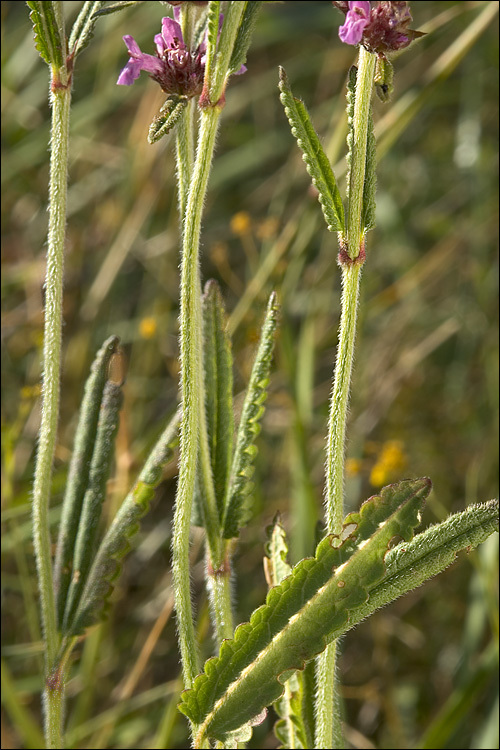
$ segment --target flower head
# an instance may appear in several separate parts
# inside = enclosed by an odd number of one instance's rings
[[[157,51],[156,56],[150,55],[142,52],[134,38],[128,35],[123,37],[130,57],[128,62],[121,72],[117,81],[117,85],[130,85],[139,77],[141,70],[148,72],[153,79],[159,83],[163,91],[168,94],[177,94],[191,97],[199,95],[202,91],[205,66],[205,43],[200,44],[198,48],[193,52],[188,49],[184,42],[181,28],[178,22],[165,16],[162,20],[162,32],[154,37]]]
[[[363,2],[357,0],[353,2],[333,2],[333,5],[346,14],[345,23],[339,30],[339,38],[345,43],[353,45],[361,44],[370,52],[382,55],[407,47],[421,33],[408,28],[412,20],[408,2],[404,1],[391,2],[387,1],[377,2]]]
[[[181,28],[178,22],[179,14],[179,9],[174,7],[174,19],[167,17],[162,18],[162,32],[154,37],[157,51],[156,56],[143,53],[134,38],[129,35],[123,37],[130,57],[128,62],[121,72],[117,81],[117,85],[130,85],[139,77],[141,70],[148,72],[151,78],[159,83],[163,91],[168,95],[175,94],[189,98],[200,95],[202,91],[205,71],[206,53],[206,37],[194,51],[190,51],[185,44]],[[247,70],[243,64],[235,74],[242,74]],[[219,33],[223,18],[222,13],[219,20]],[[177,5],[182,3],[170,3]],[[205,4],[200,2],[196,5]]]

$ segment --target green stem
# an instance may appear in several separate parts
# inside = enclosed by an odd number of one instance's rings
[[[328,533],[340,533],[344,514],[343,504],[345,440],[347,414],[354,349],[361,266],[357,262],[342,266],[342,277],[341,320],[333,390],[331,399],[328,436],[326,483],[326,512]],[[343,748],[343,742],[335,676],[337,656],[337,645],[334,640],[318,657],[316,663],[317,684],[318,688],[316,698],[316,729],[315,748]]]
[[[227,541],[224,546],[225,556],[224,560],[219,564],[217,568],[214,568],[211,559],[207,565],[207,586],[212,613],[216,632],[217,641],[220,645],[224,639],[229,639],[233,637],[233,619],[231,603],[231,559],[230,550],[231,542]]]
[[[347,228],[347,247],[349,256],[353,259],[357,258],[361,250],[363,230],[361,218],[362,214],[363,195],[365,172],[368,125],[371,103],[376,57],[361,46],[359,54],[354,111],[354,135],[352,147]]]
[[[46,719],[45,726],[46,748],[63,748],[63,733],[62,731],[64,719],[65,693],[65,676],[62,671],[58,672],[56,677],[47,679],[44,691],[44,711]]]
[[[326,488],[326,512],[328,533],[337,533],[341,530],[344,513],[343,503],[344,463],[346,423],[354,349],[361,266],[356,263],[342,266],[342,288],[340,328],[333,389],[331,398],[328,434]]]
[[[173,575],[177,618],[185,688],[190,688],[199,670],[199,661],[192,614],[189,579],[189,537],[192,503],[195,488],[199,443],[199,419],[203,403],[202,384],[202,332],[201,297],[198,254],[202,212],[214,148],[220,112],[218,107],[207,109],[202,113],[198,147],[188,198],[184,227],[181,278],[181,307],[180,340],[182,414],[180,437],[180,453],[179,476],[174,519],[173,548]]]
[[[364,244],[362,216],[368,129],[375,63],[376,57],[360,47],[354,109],[354,135],[352,147],[347,227],[347,252],[353,263],[341,257],[342,279],[341,319],[333,389],[331,398],[328,431],[326,481],[326,516],[328,533],[340,533],[344,512],[343,504],[345,445],[346,426],[356,329],[356,325],[361,269],[364,259]],[[338,689],[335,676],[337,657],[337,644],[333,641],[316,660],[316,671],[318,688],[316,698],[316,730],[315,747],[320,748],[339,748],[343,746]]]
[[[63,645],[63,649],[59,651],[55,668],[51,670],[46,679],[44,694],[44,710],[46,718],[46,724],[45,731],[47,748],[65,748],[63,729],[65,711],[66,683],[68,660],[77,642],[77,638],[69,638]]]
[[[62,747],[62,723],[64,688],[55,690],[50,688],[51,674],[57,666],[55,662],[60,640],[57,630],[51,554],[51,543],[48,514],[50,497],[52,468],[58,426],[60,381],[63,284],[63,265],[66,218],[68,150],[71,89],[66,78],[65,69],[53,73],[51,101],[52,107],[48,245],[45,290],[45,311],[43,365],[43,395],[41,423],[33,490],[33,530],[42,622],[46,652],[46,666],[45,711],[47,748]]]
[[[342,278],[343,290],[341,302],[341,316],[339,340],[330,410],[327,457],[326,509],[328,533],[337,533],[342,529],[343,511],[344,464],[346,423],[354,348],[361,265],[355,264],[342,266]],[[315,748],[343,748],[343,742],[335,676],[337,657],[337,645],[334,640],[317,659],[316,664],[317,683],[318,688],[316,698],[316,729]]]
[[[204,398],[199,398],[199,406],[198,423],[199,453],[198,458],[200,471],[198,479],[203,486],[203,495],[207,504],[204,515],[204,520],[209,550],[208,566],[215,572],[216,579],[220,577],[219,573],[224,567],[224,546],[221,540],[217,507],[211,466]],[[185,215],[194,161],[193,102],[190,102],[177,128],[177,167],[179,198],[179,206],[181,217]],[[229,585],[222,586],[218,580],[213,586],[209,583],[209,593],[212,604],[212,612],[221,614],[215,616],[215,628],[218,636],[223,632],[218,641],[232,636],[232,620],[230,600],[227,596],[230,592]],[[198,378],[200,393],[205,393],[204,379],[203,354],[201,350],[198,362],[199,369]],[[201,288],[198,263],[196,265],[194,283],[195,288]],[[214,595],[217,603],[212,599]],[[231,628],[230,634],[227,626]],[[224,626],[221,631],[222,622]]]
[[[318,749],[335,749],[344,747],[341,721],[340,708],[338,697],[338,683],[336,679],[337,661],[337,641],[333,641],[327,647],[324,652],[317,657],[315,665],[317,690],[316,691],[315,740],[314,747]]]
[[[189,582],[189,532],[193,497],[197,478],[196,470],[199,465],[199,480],[202,484],[205,503],[204,518],[211,567],[215,572],[225,566],[225,546],[221,537],[212,473],[205,412],[202,331],[201,289],[198,258],[201,219],[215,143],[220,113],[224,104],[224,93],[230,57],[245,4],[232,2],[227,7],[208,98],[202,95],[203,107],[201,114],[196,161],[191,176],[183,226],[183,245],[181,279],[180,345],[182,416],[180,435],[180,451],[179,476],[174,519],[173,550],[173,575],[182,662],[185,687],[189,688],[199,670],[199,665],[192,613]],[[231,617],[229,574],[226,582],[210,587],[216,596],[213,602],[216,611],[216,631],[226,633]],[[189,159],[189,138],[185,137],[185,143],[178,139],[178,172],[186,181]],[[182,211],[185,186],[180,192],[180,206]],[[186,134],[190,125],[186,117],[184,124]]]

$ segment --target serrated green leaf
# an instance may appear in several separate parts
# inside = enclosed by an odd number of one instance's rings
[[[482,543],[493,533],[498,532],[499,520],[499,500],[492,500],[486,503],[471,505],[465,511],[451,515],[448,519],[425,530],[408,543],[402,542],[389,550],[385,558],[386,572],[385,577],[371,589],[369,600],[356,611],[356,622],[360,621],[371,615],[377,610],[417,587],[434,576],[438,575],[454,562],[458,552],[464,551],[468,553]],[[343,635],[353,624],[351,622],[340,631],[339,635]]]
[[[74,59],[87,47],[93,36],[95,24],[98,16],[99,10],[105,3],[100,1],[93,2],[85,2],[72,28],[68,45],[69,50]]]
[[[317,692],[315,664],[315,659],[306,664],[305,668],[301,672],[297,673],[299,678],[299,692],[292,698],[292,707],[297,715],[300,715],[304,734],[306,748],[310,748],[314,746],[314,738],[316,733],[315,700]],[[295,708],[295,699],[301,704]]]
[[[205,82],[211,82],[213,78],[219,31],[220,3],[215,0],[211,0],[208,5],[206,27],[206,49],[205,72]]]
[[[249,623],[241,625],[236,629],[234,638],[223,643],[218,657],[206,661],[204,674],[197,677],[192,688],[183,693],[179,709],[200,726],[197,741],[201,742],[205,736],[223,741],[225,733],[245,723],[282,694],[283,684],[292,674],[324,649],[369,598],[371,589],[383,578],[385,569],[384,558],[394,537],[410,540],[431,486],[430,479],[407,480],[383,489],[379,495],[364,503],[359,512],[346,516],[342,534],[329,536],[320,542],[314,558],[302,560],[282,583],[269,591],[265,604],[253,613]]]
[[[281,742],[281,748],[307,748],[313,746],[309,741],[312,737],[308,737],[302,715],[302,700],[304,688],[303,673],[299,671],[286,680],[284,694],[272,705],[280,718],[273,727],[276,738]],[[282,526],[279,514],[277,514],[272,525],[267,528],[268,541],[265,546],[266,556],[264,560],[264,566],[267,582],[270,587],[277,585],[290,574],[292,569],[287,560],[288,549],[285,530]]]
[[[94,559],[73,620],[68,625],[67,636],[79,635],[88,627],[105,617],[109,606],[108,601],[121,570],[120,562],[130,548],[131,539],[139,529],[139,522],[148,510],[156,488],[160,484],[162,477],[162,467],[172,458],[174,449],[178,441],[179,414],[176,414],[162,434],[150,455],[134,487],[126,497],[101,543]]]
[[[374,599],[381,605],[389,589],[391,600],[394,599],[439,573],[453,563],[458,552],[462,550],[471,551],[486,540],[493,533],[498,532],[499,522],[499,501],[495,499],[485,503],[470,505],[464,511],[452,515],[442,523],[431,526],[416,536],[414,540],[407,545],[401,543],[389,551],[386,562],[387,566],[387,575],[374,591]]]
[[[266,579],[269,587],[275,586],[291,573],[291,567],[287,561],[288,547],[286,541],[286,534],[284,529],[281,524],[280,514],[277,514],[273,520],[273,524],[266,529],[268,540],[265,546],[266,557],[264,559],[264,566],[266,574]]]
[[[374,81],[378,98],[385,103],[389,101],[394,89],[393,81],[394,75],[394,69],[392,63],[385,57],[377,57]]]
[[[78,604],[93,558],[102,508],[106,495],[106,488],[114,455],[115,441],[119,423],[119,414],[123,401],[122,385],[108,380],[104,387],[95,442],[89,474],[88,485],[83,500],[75,544],[71,582],[68,590],[63,623],[63,632],[71,620]]]
[[[347,106],[346,111],[348,122],[347,145],[346,163],[347,167],[346,172],[346,197],[349,201],[351,171],[352,167],[352,156],[354,141],[354,114],[355,98],[357,74],[357,67],[354,65],[349,68],[348,75],[346,97]]]
[[[220,289],[215,281],[211,280],[206,283],[202,299],[204,372],[205,378],[205,402],[209,448],[214,490],[218,513],[218,525],[223,521],[224,501],[228,485],[233,447],[234,422],[232,389],[233,385],[231,342],[226,330],[226,318]],[[202,482],[198,471],[191,515],[191,525],[205,527],[205,515],[204,508],[207,501],[204,495]]]
[[[246,61],[247,53],[259,11],[263,3],[259,1],[252,0],[251,2],[246,2],[245,7],[239,27],[233,50],[229,67],[229,74],[236,73]]]
[[[191,512],[191,525],[201,527],[199,528],[204,528],[205,524],[204,518],[203,507],[204,499],[202,495],[202,491],[200,486],[199,475],[200,470],[199,461],[198,462],[196,481]]]
[[[110,361],[118,346],[120,339],[116,336],[110,336],[98,352],[92,365],[90,374],[86,382],[75,438],[74,445],[62,507],[62,512],[55,558],[54,573],[54,582],[59,628],[62,624],[68,589],[72,576],[73,558],[84,496],[88,488],[90,468],[95,444],[100,411],[104,388],[108,377],[108,368]]]
[[[123,503],[115,517],[94,559],[74,617],[68,624],[63,634],[71,637],[82,634],[84,630],[105,617],[109,607],[108,601],[121,570],[120,562],[130,548],[130,541],[139,529],[139,521],[147,511],[154,494],[155,487],[139,481]]]
[[[376,141],[374,133],[373,112],[371,105],[368,120],[366,155],[364,183],[363,190],[362,215],[361,219],[363,228],[365,233],[375,228],[376,223]]]
[[[345,228],[344,210],[342,201],[331,166],[315,131],[304,103],[299,99],[294,98],[284,69],[280,67],[280,79],[279,86],[281,93],[280,98],[291,127],[291,131],[303,153],[303,158],[305,162],[313,184],[318,189],[318,197],[329,231],[344,232]]]
[[[260,341],[246,394],[239,426],[236,444],[224,506],[223,532],[224,538],[238,537],[239,529],[245,525],[251,516],[251,508],[246,500],[251,487],[250,481],[254,468],[254,460],[257,450],[254,441],[260,431],[260,421],[265,410],[264,403],[267,397],[267,388],[274,344],[274,336],[278,320],[279,307],[277,301],[277,296],[274,292],[270,297],[267,308],[266,316],[262,329]]]
[[[158,141],[164,136],[168,134],[176,125],[181,117],[188,103],[188,98],[182,95],[170,94],[164,104],[161,108],[159,113],[154,119],[150,126],[148,136],[148,142],[152,144]]]
[[[376,227],[376,144],[373,121],[372,108],[370,107],[368,122],[367,140],[361,221],[364,233]],[[347,96],[348,134],[347,138],[348,150],[346,159],[347,163],[347,196],[349,196],[349,191],[352,156],[352,150],[354,139],[354,111],[357,70],[356,66],[351,66],[348,77]]]
[[[132,6],[140,4],[140,0],[123,0],[125,1],[112,3],[94,12],[96,17],[112,14],[125,9]]]
[[[225,99],[225,91],[230,68],[231,58],[243,15],[246,7],[246,2],[234,2],[224,3],[223,22],[219,27],[219,16],[215,19],[215,12],[219,13],[219,7],[223,4],[212,0],[208,6],[207,39],[211,40],[207,45],[207,57],[203,90],[199,100],[199,105],[201,109],[218,104],[222,104]],[[216,38],[216,53],[213,60],[213,67],[210,58],[210,47]]]
[[[66,43],[64,31],[64,23],[59,3],[44,1],[31,0],[26,4],[31,8],[30,18],[33,25],[35,41],[35,47],[48,65],[53,66],[59,69],[63,67],[66,56]]]
[[[363,191],[362,216],[362,226],[365,233],[375,228],[376,224],[376,142],[374,132],[374,128],[372,111],[371,108],[368,121],[367,145],[365,172]]]
[[[282,743],[279,750],[286,750],[290,748],[309,748],[314,746],[309,742],[305,734],[301,718],[300,711],[301,706],[300,697],[303,682],[302,677],[302,672],[296,672],[285,684],[284,695],[273,704],[274,709],[281,718],[276,722],[273,729],[276,737]]]
[[[227,333],[225,312],[219,287],[215,281],[208,281],[202,299],[204,344],[204,359],[207,426],[215,493],[221,521],[224,510],[224,501],[229,479],[233,447],[234,418],[233,413],[233,383],[231,342]]]

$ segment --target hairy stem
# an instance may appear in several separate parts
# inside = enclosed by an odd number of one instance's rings
[[[198,257],[201,219],[214,148],[220,112],[220,108],[214,107],[202,112],[198,148],[189,191],[184,226],[181,277],[181,307],[180,340],[182,416],[180,436],[180,453],[179,476],[174,519],[173,550],[173,573],[178,629],[185,687],[189,688],[199,670],[198,653],[194,630],[189,581],[189,537],[192,503],[195,488],[199,443],[199,423],[201,410],[203,406],[202,379],[202,331],[201,294]]]
[[[233,618],[231,604],[231,578],[230,543],[226,542],[225,546],[226,556],[217,569],[213,569],[210,559],[207,563],[207,588],[215,626],[217,642],[221,644],[223,640],[233,637]]]
[[[341,251],[342,279],[341,318],[333,389],[331,399],[328,432],[326,478],[326,516],[328,533],[337,533],[341,530],[344,513],[343,504],[346,425],[354,350],[361,269],[364,258],[364,243],[362,222],[363,194],[365,174],[367,139],[375,63],[375,56],[360,47],[354,109],[354,132],[350,178],[347,230],[347,255],[355,261],[347,262]],[[315,744],[317,748],[342,748],[343,744],[336,678],[337,645],[333,641],[317,659],[316,670],[318,690],[316,697],[316,733]]]
[[[62,677],[54,677],[54,670],[58,670],[55,662],[60,640],[57,630],[51,554],[51,542],[48,518],[53,460],[58,427],[60,387],[64,244],[65,240],[67,189],[67,177],[71,88],[67,80],[66,70],[53,71],[51,99],[52,110],[49,200],[49,219],[45,289],[45,303],[42,412],[33,491],[33,530],[42,622],[46,650],[45,727],[47,747],[54,748],[63,747],[62,732],[64,689]],[[51,687],[55,679],[56,688]]]
[[[350,264],[342,267],[342,285],[341,314],[339,338],[330,408],[328,435],[326,478],[326,514],[328,533],[337,533],[341,530],[344,513],[343,508],[345,436],[350,386],[354,349],[361,266],[357,264]]]

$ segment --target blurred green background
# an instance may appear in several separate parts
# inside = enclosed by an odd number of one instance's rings
[[[396,60],[396,91],[390,104],[373,103],[379,150],[377,229],[368,236],[348,431],[346,505],[350,510],[383,485],[404,477],[430,476],[435,486],[424,519],[425,525],[497,494],[498,448],[498,20],[491,2],[413,2],[414,27],[429,33]],[[325,433],[339,315],[340,277],[335,236],[328,232],[277,95],[278,64],[285,67],[295,95],[304,99],[344,190],[344,83],[356,50],[341,44],[336,31],[343,18],[329,2],[264,3],[248,59],[248,73],[230,80],[203,225],[202,275],[220,282],[233,334],[236,395],[246,386],[268,293],[276,288],[282,304],[282,318],[255,476],[255,518],[242,533],[234,560],[235,622],[245,621],[266,595],[262,563],[265,529],[279,508],[289,535],[292,562],[311,553],[322,504]],[[143,50],[151,53],[166,7],[146,1],[133,10],[100,19],[91,46],[80,56],[74,76],[65,285],[61,419],[54,474],[52,516],[55,532],[82,389],[92,358],[104,339],[113,333],[120,335],[129,365],[115,469],[105,513],[109,522],[177,401],[179,244],[172,140],[147,144],[147,127],[164,100],[158,88],[144,74],[130,89],[114,85],[127,56],[122,34],[133,34]],[[2,2],[2,337],[3,703],[2,748],[40,747],[41,648],[30,524],[30,496],[38,425],[47,213],[49,110],[47,68],[34,49],[27,7],[21,2]],[[427,585],[373,616],[344,638],[341,666],[347,745],[356,748],[487,748],[498,747],[497,536]],[[185,719],[176,712],[179,668],[170,584],[170,535],[176,466],[172,463],[124,567],[110,620],[92,631],[77,651],[68,690],[68,741],[73,748],[188,747]],[[205,655],[212,654],[200,535],[194,534],[192,583]],[[276,747],[272,714],[255,732],[249,747]],[[65,2],[69,27],[82,4]]]

